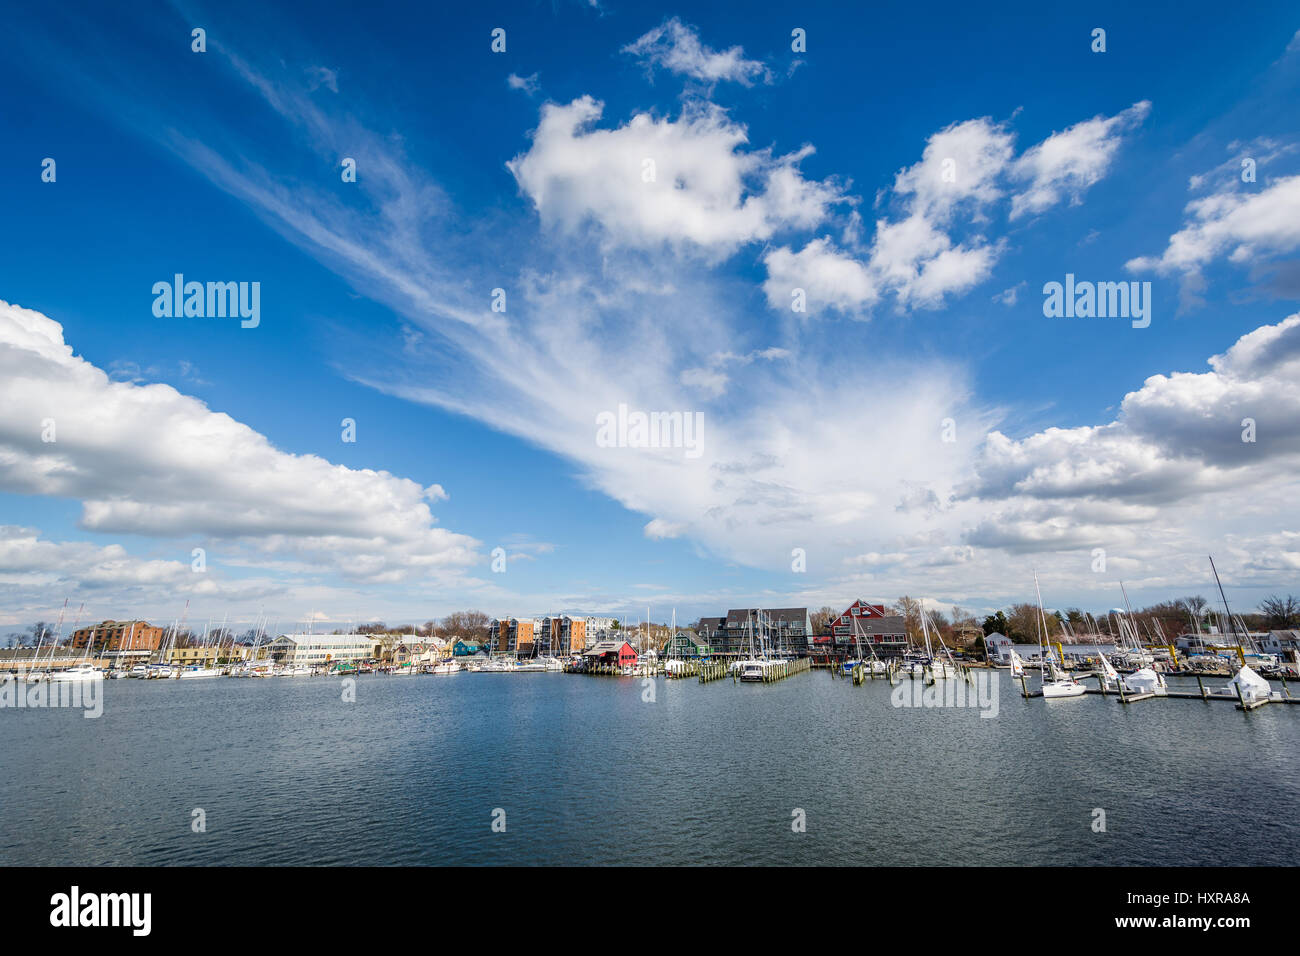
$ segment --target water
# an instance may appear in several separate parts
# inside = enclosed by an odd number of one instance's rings
[[[547,674],[359,677],[355,704],[342,702],[339,679],[106,681],[103,717],[91,720],[72,710],[0,710],[0,864],[795,864],[1130,864],[1134,865],[1295,864],[1300,833],[1300,707],[1271,705],[1246,715],[1224,702],[1156,700],[1125,706],[1098,696],[1063,701],[1023,700],[1005,672],[999,672],[999,715],[982,720],[978,710],[894,708],[885,680],[858,687],[818,671],[766,686],[657,680],[649,703],[641,679]],[[1093,808],[1105,809],[1107,833],[1093,833]],[[206,833],[190,830],[195,807],[206,811]],[[806,833],[791,831],[796,808],[806,814]],[[505,811],[506,833],[490,829],[497,808]]]

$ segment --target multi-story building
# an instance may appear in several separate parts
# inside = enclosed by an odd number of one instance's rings
[[[252,648],[244,646],[227,644],[223,645],[212,644],[208,646],[174,647],[168,648],[163,657],[164,662],[175,665],[196,665],[210,667],[230,661],[245,660],[249,658]]]
[[[531,619],[506,618],[493,620],[489,628],[488,645],[492,655],[532,656],[537,622]]]
[[[374,649],[374,643],[370,635],[356,634],[294,634],[280,636],[269,644],[270,657],[278,663],[314,665],[346,661],[356,661],[370,659]]]
[[[807,655],[812,632],[808,608],[730,609],[719,630],[708,641],[715,654],[738,657],[754,653],[790,653],[800,656]]]
[[[151,653],[159,648],[163,639],[164,629],[140,620],[128,621],[116,621],[108,620],[96,625],[78,629],[71,635],[71,647],[85,649],[89,643],[94,652],[142,651]]]
[[[561,616],[542,618],[536,633],[534,647],[536,656],[566,656],[580,653],[586,648],[586,619]]]
[[[869,643],[876,656],[882,658],[901,657],[907,649],[908,639],[904,617],[897,615],[888,615],[884,604],[876,605],[858,599],[843,613],[829,622],[829,634],[817,637],[814,642],[819,653],[824,651],[836,655],[849,652],[860,644],[865,645]]]

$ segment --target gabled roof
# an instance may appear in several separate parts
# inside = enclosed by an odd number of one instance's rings
[[[806,607],[798,608],[754,608],[730,609],[727,614],[725,626],[729,628],[742,628],[747,625],[747,621],[752,622],[753,626],[758,627],[760,609],[764,621],[773,624],[797,624],[802,625],[808,620],[808,611]]]

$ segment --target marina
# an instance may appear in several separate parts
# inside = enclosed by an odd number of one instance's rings
[[[769,684],[653,678],[654,701],[645,701],[643,677],[583,681],[557,673],[526,673],[509,679],[358,676],[354,703],[343,703],[337,679],[116,682],[106,687],[103,718],[85,721],[75,712],[15,710],[0,716],[24,746],[8,748],[0,791],[0,860],[7,864],[459,864],[512,863],[970,865],[1078,864],[1217,865],[1230,845],[1234,864],[1294,863],[1300,834],[1293,803],[1300,786],[1300,724],[1291,708],[1267,707],[1244,715],[1208,703],[1126,706],[1094,692],[1074,701],[1027,700],[1006,673],[986,668],[972,675],[983,681],[998,673],[995,720],[972,708],[895,706],[900,688],[919,693],[962,681],[865,680],[857,686],[820,668]],[[191,833],[190,814],[197,805],[207,813],[208,833]],[[1092,832],[1091,811],[1099,806],[1109,814],[1109,832]],[[499,837],[489,827],[495,807],[508,815],[508,833]],[[1171,678],[1171,692],[1195,694],[1195,679]],[[807,833],[790,832],[791,812],[807,813]],[[1051,847],[1035,837],[1050,828]]]

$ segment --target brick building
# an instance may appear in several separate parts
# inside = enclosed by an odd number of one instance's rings
[[[160,647],[164,632],[162,627],[153,626],[144,621],[109,621],[75,630],[71,637],[71,646],[82,650],[92,643],[94,652],[141,651],[155,651]]]

